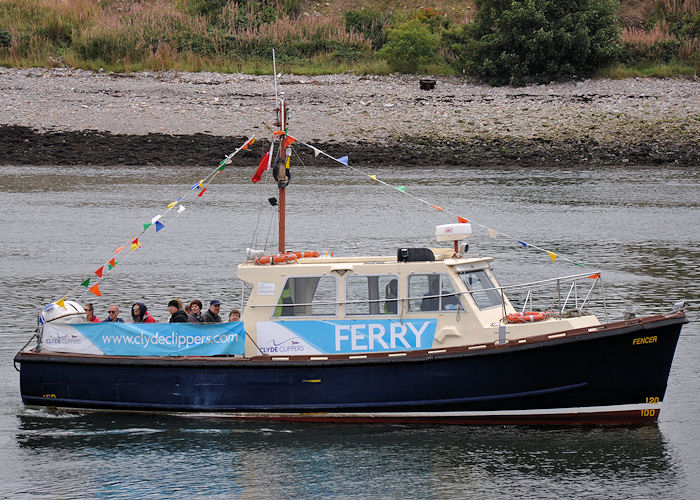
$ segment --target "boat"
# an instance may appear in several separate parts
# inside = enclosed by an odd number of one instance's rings
[[[240,322],[202,325],[87,323],[82,306],[66,296],[42,309],[34,335],[13,359],[19,368],[21,399],[26,406],[74,411],[140,411],[244,419],[283,420],[307,422],[473,424],[649,424],[658,420],[678,339],[686,319],[683,302],[672,305],[667,313],[609,321],[600,271],[573,274],[519,285],[500,286],[492,269],[493,258],[470,253],[466,242],[472,233],[472,224],[459,216],[457,224],[440,224],[430,239],[443,246],[407,247],[398,242],[396,254],[343,257],[316,250],[292,251],[286,248],[285,209],[292,138],[288,133],[286,101],[276,93],[276,115],[270,148],[255,174],[270,171],[275,144],[279,153],[272,172],[278,195],[271,203],[279,205],[279,243],[274,253],[249,250],[237,276],[251,288]],[[602,294],[604,321],[588,310]],[[138,237],[130,241],[132,253],[140,248]],[[222,161],[216,172],[230,163],[235,152]],[[203,194],[204,180],[191,187]],[[162,214],[153,218],[152,224],[162,224]],[[178,210],[179,199],[165,211]],[[111,270],[116,264],[114,257],[106,263]],[[347,166],[347,158],[333,159]]]

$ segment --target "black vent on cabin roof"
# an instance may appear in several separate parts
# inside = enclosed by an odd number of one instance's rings
[[[399,248],[397,251],[397,261],[400,262],[428,261],[434,261],[435,259],[434,253],[428,248]]]

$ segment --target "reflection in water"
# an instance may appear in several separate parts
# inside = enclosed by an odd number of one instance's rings
[[[3,338],[0,350],[0,466],[3,472],[0,495],[67,497],[204,496],[229,497],[402,497],[501,498],[505,496],[638,498],[654,496],[696,498],[700,495],[700,468],[695,430],[700,424],[700,329],[697,322],[686,325],[679,342],[659,427],[581,427],[571,428],[325,425],[294,425],[133,414],[56,414],[22,408],[12,357],[31,335],[39,307],[62,296],[108,259],[113,251],[210,169],[183,167],[0,167],[0,234],[0,293],[9,300],[0,310]],[[696,319],[698,305],[700,209],[699,170],[602,168],[589,170],[441,168],[384,168],[377,177],[472,220],[587,264],[583,271],[602,269],[611,319],[620,319],[626,305],[634,304],[636,312],[667,312],[675,300],[689,299],[689,318]],[[100,283],[103,298],[90,297],[100,318],[111,301],[127,311],[131,302],[144,301],[153,316],[164,321],[169,298],[223,300],[224,310],[238,306],[242,289],[235,270],[247,247],[274,249],[276,242],[270,229],[274,211],[266,199],[274,193],[271,185],[249,183],[258,159],[247,158],[221,175],[203,197],[186,203],[188,210],[158,233],[145,234],[139,251],[120,260],[116,271]],[[376,253],[395,255],[397,246],[425,246],[438,224],[455,222],[453,215],[438,213],[397,192],[337,168],[297,167],[288,194],[288,248],[331,251],[337,254]],[[496,256],[493,267],[503,285],[577,273],[582,270],[502,238],[490,239],[487,232],[475,225],[469,252]]]
[[[244,491],[250,496],[321,498],[337,495],[348,496],[474,497],[493,496],[508,490],[512,496],[529,495],[535,483],[549,496],[565,495],[574,486],[579,493],[608,496],[611,487],[627,498],[660,488],[669,493],[675,489],[677,471],[667,459],[667,448],[657,427],[605,428],[454,427],[450,426],[420,427],[377,425],[301,425],[117,414],[88,414],[67,418],[48,418],[38,413],[20,416],[16,439],[22,449],[52,462],[52,474],[61,479],[58,492],[80,478],[88,486],[87,495],[134,494],[204,494],[224,497]],[[156,472],[166,467],[169,471],[165,479]],[[192,490],[192,477],[202,478]]]

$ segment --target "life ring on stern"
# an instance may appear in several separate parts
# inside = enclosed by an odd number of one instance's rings
[[[544,320],[547,316],[545,312],[530,311],[528,312],[519,312],[508,314],[506,317],[507,321],[513,323],[518,323],[535,322]]]
[[[262,265],[267,265],[286,264],[295,262],[298,258],[296,254],[297,253],[290,252],[284,253],[272,255],[266,255],[255,258],[255,264]]]

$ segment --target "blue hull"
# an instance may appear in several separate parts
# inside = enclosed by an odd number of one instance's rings
[[[476,423],[567,423],[600,422],[639,423],[657,420],[676,346],[685,317],[681,314],[671,317],[657,317],[607,325],[599,331],[567,332],[566,337],[529,339],[527,343],[477,349],[460,348],[432,354],[422,351],[399,357],[382,356],[359,359],[332,356],[327,360],[312,360],[307,357],[280,362],[262,358],[248,360],[222,357],[204,358],[131,358],[21,351],[14,360],[21,364],[20,385],[23,402],[27,405],[89,409],[217,413],[229,417],[349,421]],[[654,342],[642,343],[635,339],[654,338]]]

